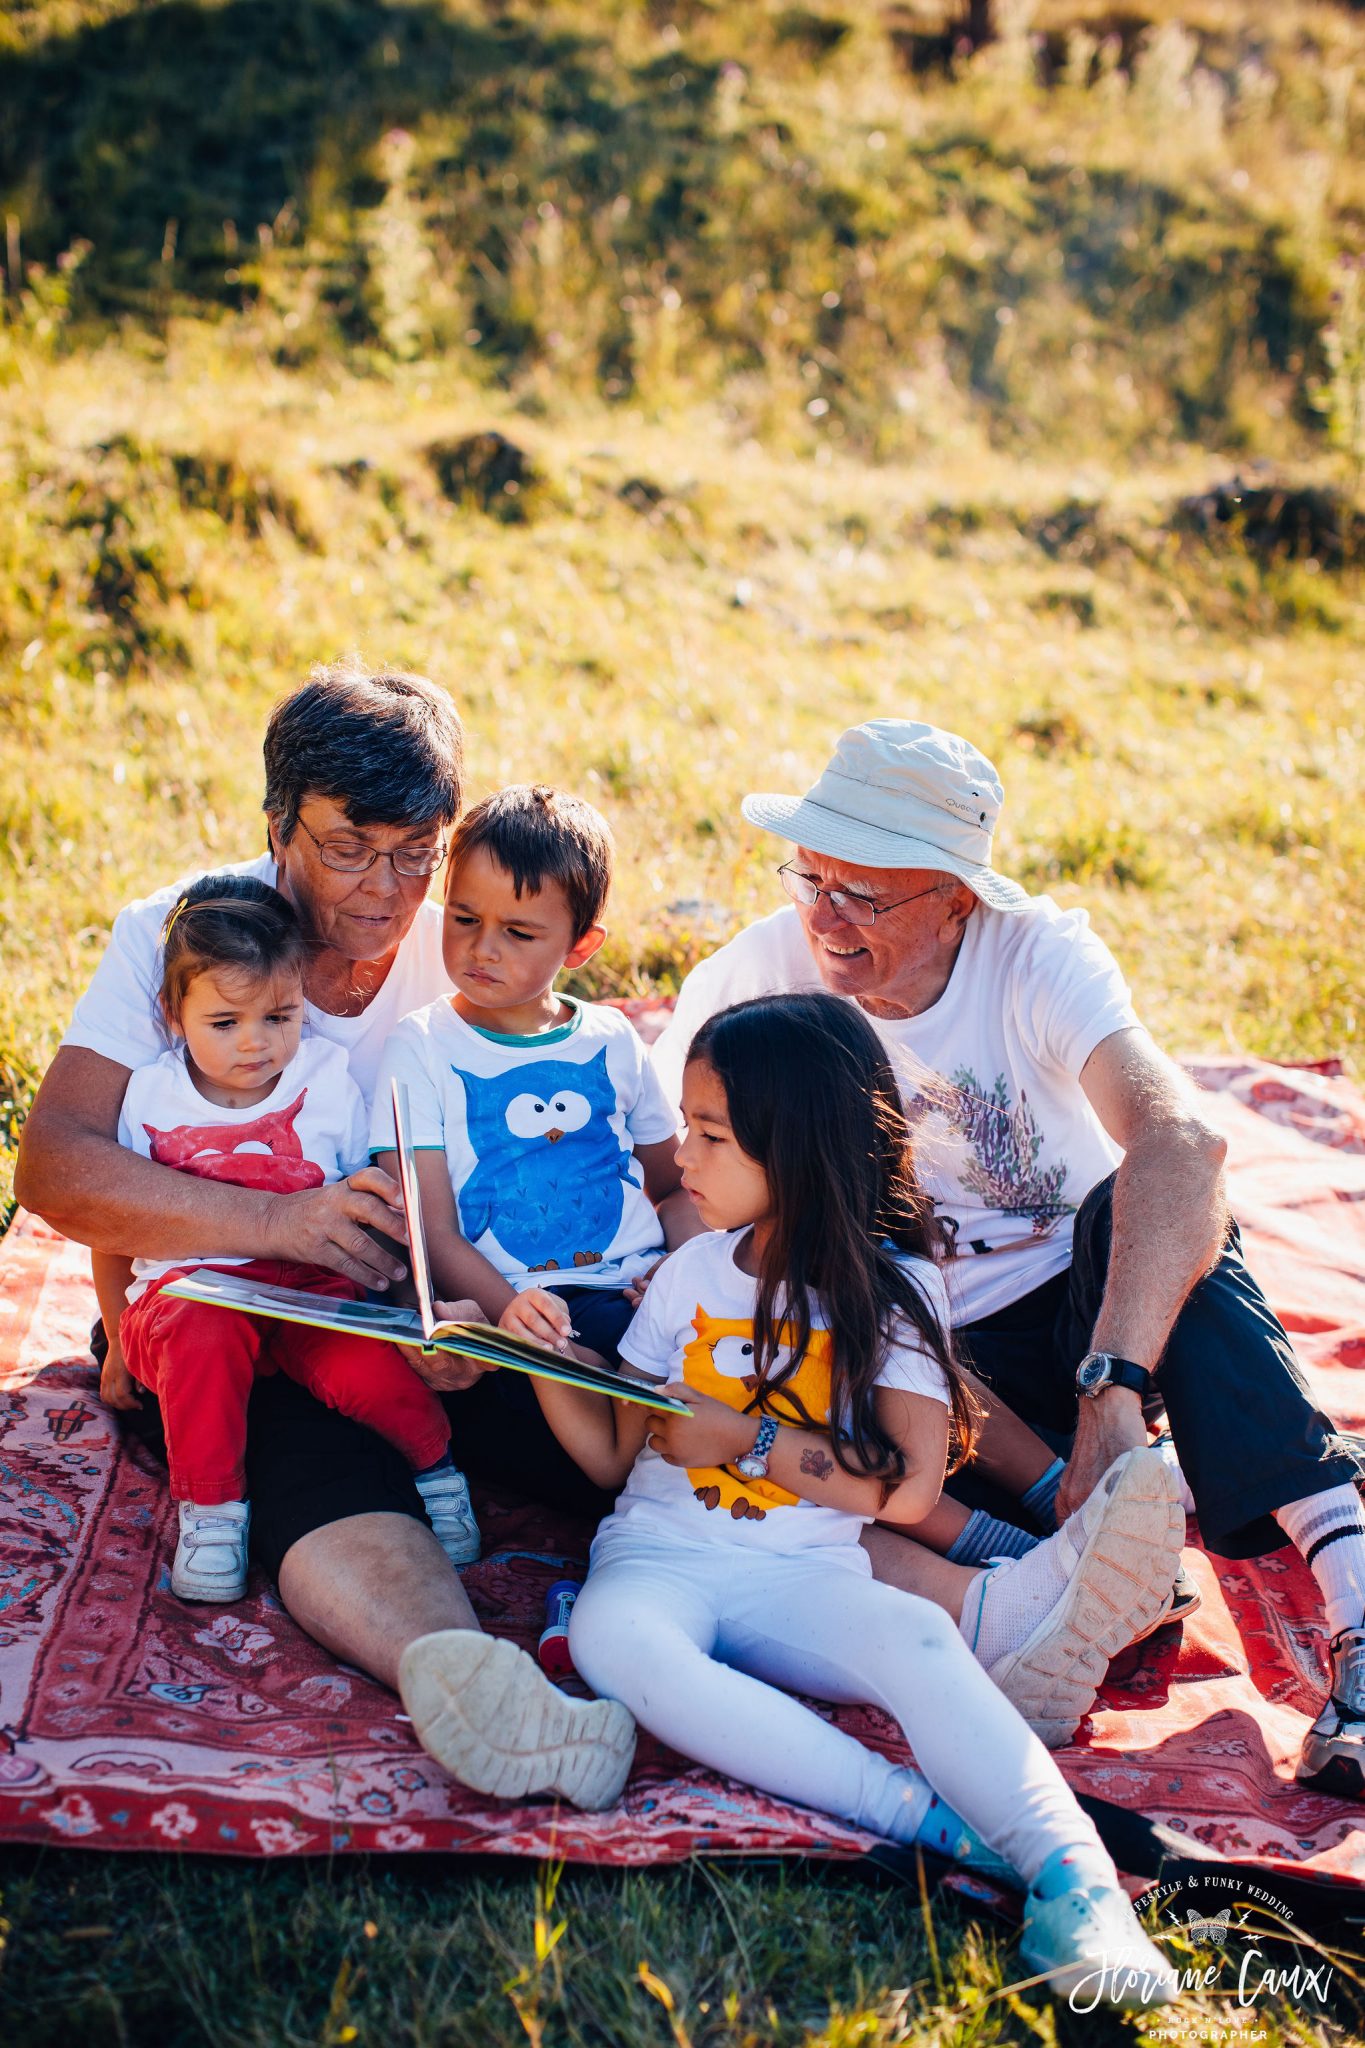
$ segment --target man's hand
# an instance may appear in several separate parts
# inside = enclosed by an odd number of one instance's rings
[[[1071,1456],[1057,1489],[1056,1514],[1058,1524],[1084,1503],[1116,1459],[1129,1450],[1145,1446],[1149,1438],[1138,1393],[1116,1386],[1094,1398],[1081,1396]]]
[[[373,1230],[406,1243],[406,1228],[398,1184],[382,1170],[372,1166],[359,1169],[345,1179],[321,1188],[273,1196],[268,1222],[272,1258],[326,1267],[370,1289],[382,1290],[405,1277],[406,1268],[366,1233]]]
[[[753,1448],[760,1417],[741,1414],[713,1397],[701,1394],[681,1381],[670,1383],[663,1391],[687,1402],[694,1412],[690,1418],[663,1411],[649,1411],[646,1444],[672,1466],[701,1467],[730,1464]]]
[[[485,1373],[499,1368],[482,1366],[473,1360],[447,1351],[424,1351],[420,1346],[400,1344],[398,1348],[409,1365],[428,1386],[439,1393],[461,1392],[472,1386]],[[481,1304],[471,1299],[462,1299],[453,1302],[439,1301],[433,1303],[436,1320],[440,1322],[484,1323],[486,1319]]]
[[[99,1398],[106,1407],[122,1411],[135,1410],[141,1406],[141,1395],[139,1387],[117,1351],[112,1348],[101,1364]]]
[[[565,1356],[573,1355],[572,1339],[575,1334],[569,1309],[561,1299],[545,1289],[531,1288],[514,1295],[499,1318],[499,1328]]]

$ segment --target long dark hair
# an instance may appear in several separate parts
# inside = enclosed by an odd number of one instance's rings
[[[949,1388],[953,1463],[960,1463],[970,1451],[976,1408],[944,1330],[900,1255],[941,1256],[943,1235],[915,1174],[911,1140],[893,1070],[873,1028],[857,1008],[826,993],[769,996],[735,1005],[710,1018],[693,1038],[688,1060],[706,1062],[723,1085],[734,1139],[767,1176],[774,1221],[761,1264],[753,1325],[757,1386],[749,1408],[763,1409],[777,1390],[811,1427],[820,1427],[787,1386],[811,1343],[810,1293],[819,1295],[831,1337],[831,1427],[834,1455],[845,1470],[872,1473],[893,1484],[905,1476],[905,1457],[877,1421],[873,1390],[890,1348],[907,1322],[945,1374]],[[780,1328],[785,1321],[795,1336],[790,1363],[774,1371]]]

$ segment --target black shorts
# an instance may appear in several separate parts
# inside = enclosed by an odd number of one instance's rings
[[[583,1346],[596,1352],[612,1364],[619,1363],[619,1345],[636,1311],[631,1301],[619,1290],[571,1284],[546,1286],[544,1291],[554,1293],[570,1308],[576,1338]]]
[[[282,1373],[256,1381],[249,1402],[246,1477],[251,1508],[251,1555],[275,1579],[292,1544],[321,1527],[365,1513],[396,1513],[427,1520],[407,1462],[395,1448],[367,1428],[321,1403]],[[442,1396],[452,1427],[452,1456],[471,1478],[595,1521],[610,1511],[615,1497],[594,1485],[561,1447],[545,1420],[528,1376],[509,1370],[485,1374],[469,1390]],[[142,1388],[140,1407],[118,1417],[126,1432],[164,1463],[166,1454],[159,1407],[153,1394]],[[98,1342],[91,1342],[100,1357],[107,1347],[98,1325]],[[604,1302],[621,1300],[629,1318],[629,1304],[608,1293]]]

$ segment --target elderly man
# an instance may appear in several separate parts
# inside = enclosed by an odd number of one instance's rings
[[[992,837],[1004,794],[992,764],[964,739],[922,723],[878,719],[848,731],[807,796],[751,795],[743,814],[793,847],[778,873],[793,904],[749,927],[689,975],[656,1058],[675,1096],[689,1040],[705,1017],[748,996],[822,986],[858,1004],[875,1023],[899,1072],[916,1131],[918,1167],[948,1237],[956,1339],[981,1380],[999,1397],[985,1437],[1010,1442],[1002,1404],[1073,1439],[1055,1496],[1059,1516],[1083,1502],[1118,1455],[1147,1441],[1144,1403],[1162,1402],[1207,1543],[1225,1556],[1252,1556],[1293,1541],[1322,1591],[1332,1643],[1332,1693],[1305,1740],[1298,1776],[1320,1788],[1359,1798],[1365,1791],[1365,1526],[1351,1462],[1310,1400],[1287,1338],[1246,1268],[1224,1201],[1222,1139],[1206,1124],[1190,1084],[1143,1030],[1115,962],[1081,913],[1030,896],[991,867]],[[870,1541],[878,1574],[935,1598],[942,1561],[879,1530]]]
[[[615,1703],[574,1701],[551,1685],[526,1653],[483,1635],[458,1579],[427,1523],[407,1466],[380,1440],[278,1376],[258,1381],[249,1407],[247,1461],[254,1555],[276,1577],[288,1612],[326,1648],[399,1689],[427,1749],[466,1783],[497,1795],[554,1792],[594,1809],[615,1802],[635,1748],[632,1718]],[[322,671],[274,709],[265,739],[267,852],[238,869],[275,885],[294,905],[314,942],[305,976],[307,1030],[339,1044],[368,1102],[385,1039],[401,1017],[449,990],[441,952],[442,908],[426,898],[461,801],[461,727],[449,698],[423,678],[346,663]],[[397,1187],[374,1167],[331,1186],[280,1196],[168,1169],[118,1146],[116,1132],[129,1072],[164,1050],[157,1007],[162,923],[181,883],[125,908],[27,1120],[15,1183],[19,1200],[95,1252],[96,1283],[109,1332],[116,1332],[128,1253],[171,1260],[222,1244],[251,1257],[322,1265],[377,1289],[404,1278],[406,1269],[369,1232],[403,1235]],[[538,1473],[528,1433],[499,1415],[500,1375],[481,1381],[465,1360],[411,1357],[437,1389],[451,1393],[462,1452],[517,1434],[523,1479],[549,1493],[571,1468],[542,1430],[563,1471]],[[101,1385],[112,1405],[139,1408],[114,1346]]]

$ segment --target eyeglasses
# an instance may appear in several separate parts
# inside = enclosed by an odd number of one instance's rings
[[[296,816],[296,822],[317,847],[322,864],[335,871],[353,874],[365,873],[381,858],[390,860],[395,876],[410,879],[427,879],[442,866],[448,850],[443,840],[433,847],[401,846],[391,851],[382,851],[359,841],[322,841],[306,824],[300,816]]]
[[[876,904],[867,898],[840,888],[828,889],[817,883],[814,877],[788,865],[782,865],[777,871],[787,893],[792,900],[807,907],[814,906],[823,894],[833,911],[843,922],[860,927],[871,927],[879,916],[936,891],[941,887],[939,883],[892,903]]]

